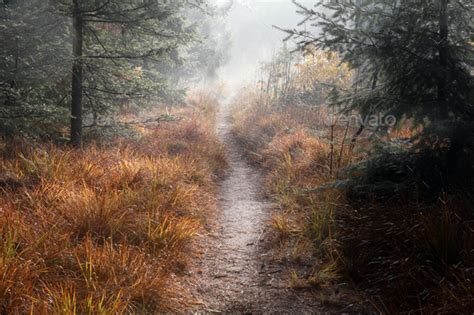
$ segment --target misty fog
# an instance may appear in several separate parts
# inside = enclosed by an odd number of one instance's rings
[[[474,314],[474,0],[5,0],[0,0],[0,275],[0,314],[461,314]]]
[[[287,36],[283,32],[273,27],[274,25],[283,28],[295,28],[297,24],[303,19],[302,16],[296,13],[297,7],[289,0],[235,0],[232,7],[227,15],[227,26],[230,31],[232,38],[232,44],[229,62],[220,69],[220,78],[230,86],[236,87],[256,78],[260,63],[266,61],[270,60],[273,53],[279,49],[283,44],[283,39]],[[228,5],[229,1],[225,0],[215,0],[216,4],[221,5]],[[310,6],[315,3],[308,0],[302,0],[300,3]],[[287,44],[291,45],[291,41]]]

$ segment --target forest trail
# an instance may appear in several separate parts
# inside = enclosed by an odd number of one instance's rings
[[[216,220],[209,229],[211,234],[202,236],[198,241],[198,254],[186,280],[188,289],[193,296],[195,307],[190,311],[202,313],[237,313],[241,314],[284,313],[336,312],[343,310],[346,306],[339,303],[337,295],[337,289],[333,288],[316,293],[305,290],[292,290],[285,276],[289,264],[283,262],[278,262],[271,259],[272,253],[271,246],[266,246],[272,205],[262,194],[263,179],[258,170],[251,166],[242,155],[241,150],[230,135],[229,106],[223,105],[218,116],[217,130],[220,138],[226,146],[229,164],[229,171],[219,188],[219,210]]]

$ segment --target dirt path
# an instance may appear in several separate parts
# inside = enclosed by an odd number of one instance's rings
[[[339,312],[346,306],[327,302],[336,299],[321,295],[337,295],[335,288],[323,293],[291,290],[285,275],[288,265],[271,259],[272,253],[265,245],[269,218],[271,211],[271,204],[261,196],[262,186],[262,179],[257,170],[250,166],[242,156],[239,148],[229,135],[228,108],[223,108],[219,114],[218,125],[218,133],[227,148],[230,167],[229,173],[220,185],[219,198],[220,211],[216,220],[216,226],[211,227],[211,234],[203,236],[198,242],[199,254],[196,264],[190,272],[191,293],[195,298],[195,307],[190,312],[207,313],[245,313],[249,314],[276,313],[290,313]]]

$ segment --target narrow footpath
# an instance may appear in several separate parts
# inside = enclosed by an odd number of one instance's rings
[[[198,242],[198,254],[188,276],[188,289],[194,298],[193,307],[189,312],[198,313],[270,314],[279,313],[297,314],[320,313],[338,313],[347,309],[348,305],[337,303],[338,290],[333,288],[319,292],[310,292],[306,290],[293,290],[285,277],[288,267],[285,263],[273,260],[271,246],[266,246],[266,239],[270,229],[268,224],[272,210],[272,204],[262,195],[262,179],[260,173],[244,159],[239,147],[230,136],[229,108],[224,105],[218,116],[218,134],[222,141],[226,145],[229,165],[229,170],[219,189],[219,210],[215,224],[210,229],[210,234],[201,236]]]

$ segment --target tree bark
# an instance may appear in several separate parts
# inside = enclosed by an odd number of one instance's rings
[[[447,46],[448,42],[448,17],[447,8],[449,0],[439,0],[440,9],[439,22],[439,45],[438,49],[439,57],[439,63],[440,71],[439,69],[438,89],[437,93],[438,101],[438,106],[440,106],[440,113],[443,119],[447,119],[448,112],[447,103],[447,82],[448,50]]]
[[[80,11],[79,0],[74,0],[73,3],[74,7],[73,12],[73,29],[74,33],[73,44],[73,53],[74,59],[72,69],[71,108],[71,124],[70,135],[71,143],[74,147],[79,148],[82,146],[82,99],[83,89],[82,85],[83,79],[83,67],[82,63],[83,47],[83,20]]]
[[[349,154],[351,157],[352,153],[352,152],[356,144],[357,139],[362,133],[366,127],[365,125],[364,125],[368,117],[368,115],[367,114],[364,118],[363,123],[362,123],[357,131],[352,137],[349,149]],[[377,72],[376,70],[372,79],[371,91],[375,90],[376,86],[377,86],[378,74],[378,69]]]

